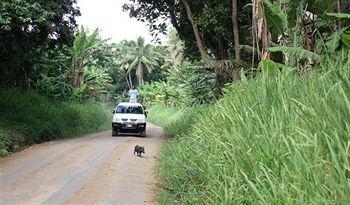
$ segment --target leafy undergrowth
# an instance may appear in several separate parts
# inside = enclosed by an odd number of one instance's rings
[[[343,78],[330,74],[322,77],[310,76],[289,76],[285,78],[256,78],[243,83],[232,85],[226,92],[225,96],[215,105],[201,109],[198,115],[193,113],[191,120],[186,119],[185,114],[176,117],[167,125],[166,129],[170,130],[173,137],[165,143],[161,152],[159,167],[161,177],[165,185],[158,198],[160,203],[169,204],[169,200],[184,204],[350,204],[350,87],[349,74],[342,74]],[[160,121],[168,121],[176,111],[163,108],[163,114],[156,113],[160,116],[165,115]],[[188,127],[186,134],[181,134],[183,126]],[[181,113],[192,113],[186,110]]]
[[[60,139],[109,129],[111,116],[109,111],[104,107],[98,104],[90,102],[84,102],[84,103],[72,101],[61,102],[44,97],[32,91],[21,91],[17,89],[6,87],[0,87],[0,155],[5,156],[20,149],[24,146],[56,139]]]

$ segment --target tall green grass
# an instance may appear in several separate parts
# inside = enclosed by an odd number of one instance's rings
[[[165,132],[171,136],[177,136],[181,134],[183,135],[190,131],[191,127],[194,123],[196,119],[196,117],[200,115],[202,110],[204,110],[205,106],[194,107],[190,107],[183,109],[178,108],[174,107],[167,107],[162,104],[154,104],[148,111],[149,115],[147,120],[158,125],[165,128]]]
[[[324,76],[286,76],[282,78],[256,78],[244,83],[232,85],[220,102],[213,106],[202,109],[200,114],[191,122],[190,131],[185,135],[178,135],[166,142],[161,153],[159,166],[162,178],[166,185],[165,189],[176,202],[183,204],[350,204],[350,90],[349,71],[340,77],[331,73]]]
[[[44,97],[32,91],[20,91],[20,90],[2,86],[0,90],[0,154],[4,155],[17,150],[24,146],[56,139],[60,139],[83,134],[110,129],[111,116],[108,110],[104,107],[98,104],[90,102],[84,102],[84,103],[72,101],[61,102]]]
[[[176,107],[167,107],[163,104],[159,104],[161,103],[151,106],[148,110],[147,108],[148,114],[148,116],[147,120],[160,126],[165,127],[166,127],[178,119],[180,119],[183,114],[183,110],[175,108]]]

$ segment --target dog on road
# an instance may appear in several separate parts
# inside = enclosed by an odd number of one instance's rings
[[[144,153],[145,153],[145,149],[144,146],[142,146],[136,145],[134,149],[134,155],[136,152],[138,157],[142,157],[141,154]]]

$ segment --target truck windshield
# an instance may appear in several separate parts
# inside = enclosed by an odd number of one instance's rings
[[[118,106],[116,110],[116,113],[125,114],[143,114],[143,110],[141,106],[134,106],[120,105],[122,106]]]

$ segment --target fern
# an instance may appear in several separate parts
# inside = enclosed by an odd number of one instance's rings
[[[279,46],[277,47],[273,47],[269,48],[269,51],[274,52],[282,52],[290,54],[292,56],[296,56],[300,58],[301,59],[306,59],[310,58],[314,60],[320,61],[321,60],[321,56],[315,53],[301,48],[295,47],[289,47]]]

